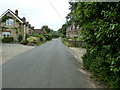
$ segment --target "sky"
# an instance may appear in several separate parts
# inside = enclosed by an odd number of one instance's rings
[[[30,24],[36,28],[34,29],[39,29],[44,25],[48,25],[48,27],[54,30],[57,30],[62,27],[63,24],[65,24],[66,20],[65,18],[70,11],[69,10],[69,5],[68,0],[1,0],[0,3],[0,17],[7,9],[11,9],[13,12],[17,9],[19,12],[18,11],[18,16],[22,18],[22,17],[26,17],[26,20],[29,21]],[[57,12],[55,10],[56,8]],[[51,4],[52,2],[52,6]],[[58,14],[59,12],[59,16]]]

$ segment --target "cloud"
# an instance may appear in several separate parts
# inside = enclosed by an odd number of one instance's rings
[[[22,17],[26,17],[27,21],[28,21],[34,26],[36,27],[34,28],[41,28],[41,26],[43,26],[45,24],[49,26],[55,30],[59,29],[65,22],[63,22],[56,12],[55,11],[49,1],[49,0],[1,0],[0,5],[0,15],[8,9],[8,8],[12,10],[13,11],[15,11],[17,8],[19,11],[19,16]],[[50,0],[59,13],[64,20],[65,21],[65,17],[69,11],[68,10],[69,7],[68,0]]]

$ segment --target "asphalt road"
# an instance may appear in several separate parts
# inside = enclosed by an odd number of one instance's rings
[[[13,59],[2,65],[2,87],[5,88],[91,88],[92,86],[88,79],[87,75],[85,75],[81,72],[79,71],[80,67],[80,65],[77,61],[75,57],[70,53],[69,49],[65,46],[63,44],[59,39],[57,39],[48,42],[29,51],[21,54],[21,55],[18,56],[13,58]]]

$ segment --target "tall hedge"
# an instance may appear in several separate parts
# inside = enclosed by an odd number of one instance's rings
[[[110,87],[116,88],[120,87],[120,2],[81,2],[78,3],[70,3],[71,7],[71,11],[68,15],[67,17],[68,17],[70,21],[77,22],[78,25],[83,28],[81,31],[82,32],[83,40],[86,45],[87,52],[83,57],[84,66],[93,73],[97,76],[103,81]]]

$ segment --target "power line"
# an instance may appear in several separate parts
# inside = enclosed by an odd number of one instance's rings
[[[49,0],[50,3],[53,8],[56,12],[63,22],[65,22],[61,15],[60,14],[54,6],[52,2],[50,1],[52,0]]]

